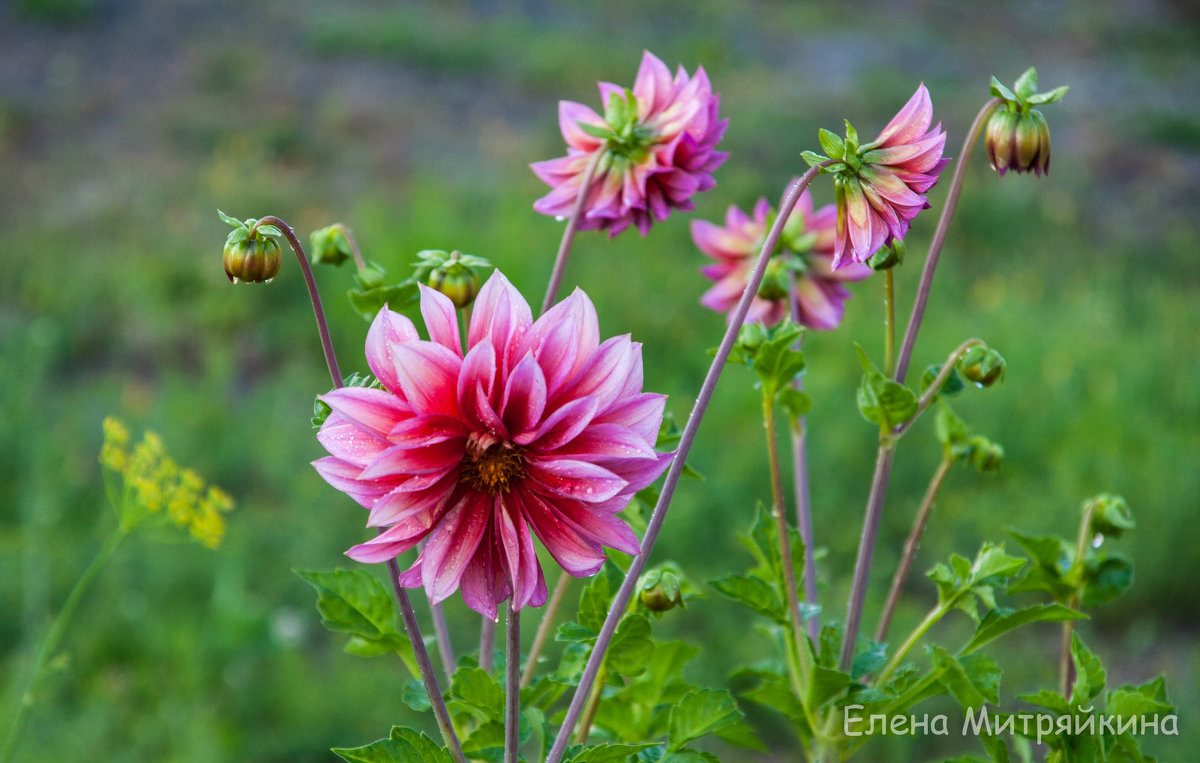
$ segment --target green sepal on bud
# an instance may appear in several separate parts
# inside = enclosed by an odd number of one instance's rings
[[[989,387],[1003,379],[1006,368],[1006,361],[997,351],[982,345],[976,345],[969,348],[961,357],[958,363],[959,370],[965,378],[981,387]]]
[[[278,239],[283,232],[275,225],[262,225],[255,228],[257,220],[253,218],[243,221],[228,216],[218,210],[219,218],[233,228],[226,240],[223,251],[223,266],[228,279],[233,283],[269,283],[279,272],[282,260]]]
[[[476,269],[492,267],[487,260],[470,255],[465,255],[458,251],[447,253],[441,250],[426,250],[419,253],[420,260],[417,264],[416,279],[446,296],[452,301],[456,308],[461,309],[471,304],[477,295],[481,286],[481,281]]]
[[[641,605],[657,618],[661,618],[664,613],[678,607],[685,607],[685,589],[686,582],[681,573],[674,565],[667,565],[659,568],[652,569],[643,574],[638,584],[638,595]]]
[[[1009,170],[1019,173],[1032,172],[1039,176],[1048,173],[1051,151],[1049,127],[1044,114],[1033,106],[1054,103],[1062,99],[1069,88],[1065,86],[1037,94],[1037,70],[1031,67],[1019,77],[1011,90],[992,77],[991,94],[1002,100],[1002,104],[988,119],[985,134],[985,145],[992,168],[1002,176]]]
[[[345,227],[341,223],[337,223],[312,232],[310,236],[310,260],[313,265],[326,264],[336,266],[340,265],[352,256],[352,251]]]
[[[890,244],[885,244],[867,260],[867,264],[875,271],[884,271],[902,264],[905,256],[905,246],[902,239],[893,239]]]
[[[1135,528],[1135,523],[1128,505],[1123,497],[1109,494],[1101,494],[1094,497],[1084,504],[1084,510],[1092,507],[1091,533],[1116,538],[1121,536],[1123,532]]]

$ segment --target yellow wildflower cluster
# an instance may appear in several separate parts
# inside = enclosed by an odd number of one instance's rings
[[[152,431],[145,432],[143,440],[129,451],[129,430],[117,419],[109,417],[103,423],[104,440],[99,457],[100,464],[123,478],[122,505],[115,508],[128,530],[153,517],[167,518],[180,528],[186,528],[197,541],[210,548],[217,548],[223,536],[225,527],[223,514],[233,509],[233,501],[229,495],[216,486],[206,486],[199,474],[190,468],[182,468],[166,454],[161,437]]]

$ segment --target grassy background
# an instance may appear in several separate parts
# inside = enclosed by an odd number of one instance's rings
[[[0,411],[0,680],[8,700],[35,641],[111,525],[95,459],[105,414],[163,433],[171,453],[232,493],[240,503],[221,551],[133,542],[120,551],[78,614],[60,665],[39,696],[18,760],[329,761],[328,746],[361,744],[406,721],[398,682],[373,662],[344,655],[318,622],[310,589],[289,570],[345,564],[341,551],[364,537],[363,514],[306,466],[321,453],[308,424],[313,396],[329,387],[294,263],[270,287],[229,287],[219,266],[220,209],[239,217],[279,214],[302,234],[336,220],[351,225],[368,255],[399,274],[420,248],[456,248],[490,258],[536,303],[540,297],[561,226],[528,209],[544,189],[525,165],[561,153],[554,104],[564,98],[597,105],[596,80],[631,83],[642,50],[710,74],[731,124],[723,147],[733,153],[694,215],[718,220],[727,206],[777,196],[821,126],[837,129],[845,117],[871,136],[924,80],[954,155],[993,74],[1008,82],[1035,64],[1045,86],[1072,85],[1065,103],[1049,108],[1055,155],[1049,178],[994,177],[976,149],[914,364],[937,362],[964,336],[982,336],[1009,358],[1005,385],[959,398],[958,411],[1008,450],[1004,473],[984,479],[962,468],[953,471],[915,567],[1004,538],[1006,528],[1073,536],[1081,500],[1103,490],[1127,496],[1139,527],[1116,547],[1136,560],[1135,589],[1081,628],[1119,683],[1164,672],[1181,711],[1180,737],[1148,740],[1147,749],[1177,760],[1200,725],[1200,621],[1193,582],[1200,577],[1200,368],[1200,270],[1193,187],[1200,168],[1199,20],[1192,5],[1127,0],[1094,3],[818,2],[417,2],[18,0],[0,7]],[[629,332],[646,346],[646,388],[671,394],[669,409],[684,419],[724,324],[695,304],[705,285],[682,213],[645,237],[581,235],[567,276],[597,302],[604,335]],[[855,413],[853,339],[879,352],[879,284],[857,285],[844,330],[808,338],[815,513],[829,617],[841,617],[874,452],[871,428]],[[691,459],[708,481],[682,486],[655,560],[678,559],[698,582],[737,570],[746,559],[735,537],[767,490],[749,374],[730,370]],[[692,678],[722,686],[729,667],[766,649],[732,606],[712,597],[667,620],[665,629],[699,643],[718,644]],[[923,425],[898,455],[869,604],[877,609],[909,521],[938,456]],[[344,370],[359,368],[366,327],[341,298],[349,273],[319,272]],[[1052,670],[1058,634],[1051,628],[1025,633],[1002,690],[1008,703]],[[897,627],[915,624],[933,592],[916,577]],[[449,607],[458,650],[472,649],[477,621]],[[914,262],[898,276],[900,313],[907,313],[920,267]],[[934,223],[924,215],[908,241],[919,255]],[[955,740],[923,756],[972,748]]]

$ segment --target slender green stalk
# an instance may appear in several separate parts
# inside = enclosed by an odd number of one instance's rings
[[[804,579],[805,601],[815,608],[819,606],[814,552],[815,545],[809,483],[807,451],[807,417],[799,417],[791,428],[793,463],[794,491],[796,506],[797,526],[805,547],[804,562]],[[795,322],[800,323],[799,303],[797,293],[797,277],[794,271],[791,275],[792,288],[789,299],[792,318]],[[808,636],[815,644],[819,640],[820,624],[819,611],[814,608],[814,613],[806,623]],[[796,390],[803,390],[803,379],[799,376],[791,383]],[[801,342],[797,341],[796,348],[800,349]]]
[[[802,619],[799,607],[796,581],[784,500],[773,403],[774,390],[764,384],[762,406],[767,444],[772,496],[772,510],[776,523],[781,563],[785,586],[785,597],[791,628],[791,637],[797,653],[796,668],[801,672],[792,679],[798,685],[798,698],[803,704],[807,694],[807,689],[811,682],[811,667],[803,657],[806,653]]]
[[[909,635],[903,643],[896,651],[890,660],[878,674],[875,680],[875,686],[883,685],[895,669],[930,628],[957,604],[960,596],[955,596],[933,608],[916,628]]]
[[[903,384],[925,310],[934,274],[962,188],[969,156],[987,118],[1001,103],[1000,98],[991,98],[982,108],[968,130],[953,176],[946,200],[937,224],[924,265],[918,291],[907,327],[896,367],[895,380]]]
[[[593,686],[590,694],[581,720],[578,729],[575,740],[577,744],[586,744],[603,694],[603,689],[608,677],[609,668],[604,666]]]
[[[505,763],[519,763],[519,718],[520,640],[520,613],[510,605],[506,622],[506,679],[505,722]]]
[[[1072,638],[1075,627],[1075,620],[1067,620],[1063,622],[1060,649],[1060,671],[1062,696],[1069,698],[1075,679],[1075,667],[1071,652]],[[1088,501],[1078,533],[1075,556],[1067,575],[1068,579],[1077,582],[1084,567],[1087,549],[1091,536],[1090,530],[1096,507],[1095,501]],[[1073,609],[1078,610],[1080,606],[1080,592],[1078,587],[1068,605]]]
[[[281,229],[299,261],[310,297],[327,366],[335,388],[342,386],[342,375],[339,369],[321,300],[309,262],[302,246],[291,227],[284,221],[274,216],[267,216],[258,220],[249,232],[252,237],[259,226],[266,225],[274,225]]]
[[[57,649],[80,602],[99,572],[109,560],[117,547],[129,532],[126,527],[118,527],[108,537],[96,555],[75,583],[43,639],[20,694],[16,698],[16,707],[0,753],[0,762],[9,763],[35,698],[35,689],[48,661]]]
[[[569,253],[589,192],[589,187],[596,168],[605,151],[601,150],[594,153],[586,166],[580,182],[579,189],[574,206],[565,228],[555,260],[547,290],[541,310],[543,314],[553,305],[562,282]]]
[[[823,166],[833,162],[829,160],[809,170],[790,184],[781,202],[777,219],[766,237],[741,299],[730,318],[726,332],[709,369],[681,435],[677,450],[665,477],[662,490],[643,537],[639,555],[633,559],[599,634],[561,727],[545,763],[557,763],[561,760],[622,614],[632,598],[636,585],[663,524],[689,452],[714,391],[724,365],[731,351],[751,303],[759,288],[769,259],[779,241],[783,226],[802,193]]]
[[[560,576],[547,604],[542,610],[542,615],[520,681],[521,689],[531,684],[536,669],[536,665],[554,622],[556,613],[572,578],[565,570]]]
[[[893,579],[875,636],[875,642],[884,642],[904,582],[908,574],[937,496],[951,467],[955,462],[955,457],[947,454],[939,464],[928,486],[909,534],[905,542],[901,559]]]
[[[891,377],[894,369],[895,345],[894,268],[889,268],[884,271],[884,332],[885,376]]]

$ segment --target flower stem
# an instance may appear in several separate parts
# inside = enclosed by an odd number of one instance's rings
[[[884,273],[884,333],[885,375],[891,378],[894,368],[895,346],[895,320],[894,297],[894,268],[888,268]]]
[[[455,670],[455,662],[444,613],[440,604],[434,604],[430,601],[430,606],[436,641],[441,659],[448,681],[452,681]]]
[[[815,609],[818,605],[818,598],[815,563],[813,552],[815,547],[807,462],[807,425],[805,416],[796,420],[791,428],[793,462],[794,492],[796,504],[797,525],[805,548],[804,563],[804,579],[805,601],[814,607],[813,614],[806,623],[808,635],[814,643],[818,642],[820,629],[819,612]],[[791,275],[792,288],[789,299],[793,321],[800,322],[799,303],[797,292],[797,277],[794,271]],[[799,376],[791,383],[796,390],[803,390],[803,379]],[[801,342],[797,341],[795,349],[800,349]]]
[[[356,240],[349,229],[345,225],[338,224],[337,228],[346,238],[350,248],[357,269],[361,270],[365,268],[366,264]]]
[[[519,710],[520,646],[520,613],[510,606],[506,622],[506,693],[505,716],[505,763],[518,763],[519,755]]]
[[[109,536],[88,566],[78,579],[58,612],[41,644],[22,690],[16,699],[16,707],[0,753],[0,761],[7,763],[10,759],[34,701],[34,691],[47,663],[57,648],[77,607],[96,576],[128,533],[128,528],[118,527]]]
[[[850,596],[848,603],[845,630],[838,668],[844,672],[849,672],[853,662],[858,633],[860,628],[870,568],[876,542],[883,504],[894,456],[894,441],[885,441],[880,444],[862,529]]]
[[[428,652],[425,647],[416,616],[406,590],[399,583],[400,572],[395,558],[387,561],[388,575],[400,610],[403,623],[414,650],[414,654],[441,733],[445,743],[456,763],[465,763],[465,759],[446,706]]]
[[[486,616],[482,616],[480,635],[479,660],[480,668],[490,674],[494,666],[494,650],[496,622]]]
[[[1075,667],[1071,652],[1072,638],[1075,627],[1075,620],[1064,620],[1060,648],[1060,662],[1061,692],[1063,696],[1069,698],[1075,678]],[[1078,534],[1075,556],[1071,567],[1066,576],[1069,580],[1077,581],[1084,567],[1091,526],[1097,505],[1095,501],[1089,501],[1086,506]],[[1077,588],[1068,605],[1073,609],[1078,610],[1080,606],[1080,590]]]
[[[960,597],[956,596],[949,600],[934,607],[910,634],[903,644],[898,648],[889,661],[879,673],[875,681],[876,686],[883,685],[893,672],[925,633],[956,605]]]
[[[564,571],[559,578],[547,604],[543,609],[541,619],[532,644],[520,682],[520,688],[527,687],[532,681],[538,659],[551,630],[557,610],[568,587],[572,577]]]
[[[570,217],[567,221],[553,267],[551,276],[541,311],[543,315],[554,303],[563,278],[568,257],[589,192],[592,178],[604,151],[596,151],[590,159],[584,170],[575,202]]]
[[[609,670],[606,665],[601,671],[597,680],[593,685],[575,740],[577,744],[586,744],[603,694],[603,689],[608,677]]]
[[[962,187],[969,156],[987,118],[1001,103],[1000,98],[991,98],[978,113],[968,131],[955,170],[947,197],[936,227],[924,265],[915,303],[907,326],[896,368],[894,379],[900,383],[904,381],[924,313],[941,250],[948,232],[949,223],[955,211]]]
[[[776,520],[779,547],[789,619],[791,623],[792,638],[797,654],[796,666],[799,674],[793,678],[799,689],[797,700],[803,702],[811,679],[808,662],[803,657],[806,651],[802,617],[799,608],[795,570],[791,549],[784,501],[773,404],[774,392],[768,385],[764,385],[762,405],[767,443],[773,505],[773,514]]]
[[[956,364],[961,356],[973,347],[986,345],[983,341],[975,337],[964,341],[948,355],[946,362],[941,366],[938,374],[919,399],[916,413],[906,421],[894,428],[891,433],[893,438],[898,438],[911,428],[924,411],[928,408],[937,397],[943,385],[953,372]]]
[[[328,369],[335,388],[342,386],[342,376],[338,366],[320,297],[310,265],[302,246],[291,227],[284,221],[274,216],[267,216],[258,220],[250,230],[251,238],[260,225],[275,225],[283,231],[300,263],[313,308],[324,354]]]
[[[904,544],[901,560],[894,576],[875,636],[875,642],[884,642],[904,582],[907,576],[937,496],[949,471],[956,459],[947,453],[939,464],[928,486],[910,532]]]
[[[802,193],[823,166],[833,162],[829,160],[808,170],[804,175],[790,184],[781,202],[775,223],[769,231],[743,294],[728,323],[726,332],[698,394],[664,481],[663,487],[641,543],[640,552],[633,560],[602,627],[546,763],[558,763],[562,758],[618,623],[631,599],[639,577],[644,569],[665,517],[682,472],[686,458],[712,396],[724,365],[731,351],[751,303],[760,285],[770,256],[778,242],[783,226]]]

